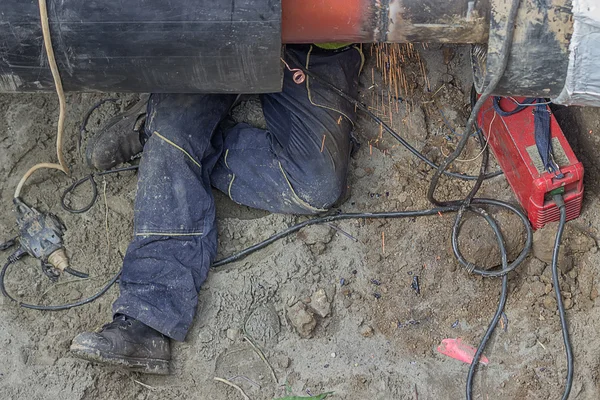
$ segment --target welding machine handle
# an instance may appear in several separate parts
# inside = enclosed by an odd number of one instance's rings
[[[547,171],[555,174],[558,179],[564,178],[564,174],[560,170],[560,168],[555,161],[553,155],[552,140],[550,126],[551,119],[550,116],[550,111],[548,110],[546,105],[536,105],[533,111],[534,115],[535,139],[536,145],[544,166]]]
[[[554,160],[553,155],[552,141],[550,126],[550,112],[547,107],[542,98],[527,98],[520,103],[515,109],[508,111],[503,110],[500,105],[501,97],[495,96],[493,99],[493,106],[496,113],[503,117],[508,117],[522,111],[529,106],[533,106],[536,103],[533,110],[534,118],[534,135],[537,149],[543,163],[544,169],[555,174],[558,179],[564,178],[564,174],[560,173],[560,168]]]

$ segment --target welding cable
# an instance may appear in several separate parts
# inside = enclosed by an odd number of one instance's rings
[[[47,306],[25,303],[17,300],[9,294],[5,286],[5,278],[9,267],[17,261],[19,257],[13,257],[11,256],[3,267],[0,273],[0,291],[3,296],[16,303],[19,307],[41,311],[61,311],[84,305],[92,302],[104,295],[114,284],[118,279],[121,274],[121,270],[115,275],[95,294],[82,300],[76,302],[60,305],[51,305]]]
[[[558,270],[558,263],[560,247],[567,217],[566,212],[566,206],[562,195],[559,194],[552,197],[560,211],[560,218],[557,232],[552,255],[552,276],[561,326],[567,362],[567,378],[564,393],[562,399],[566,400],[569,396],[572,387],[574,370],[574,361],[572,351],[572,347],[569,334],[565,308],[562,297],[560,286]]]
[[[75,214],[83,213],[89,211],[97,201],[98,195],[97,185],[93,177],[117,173],[121,172],[138,170],[139,166],[135,165],[132,166],[114,169],[91,174],[75,182],[63,191],[61,198],[61,207],[67,212]],[[67,196],[73,193],[73,191],[87,181],[90,182],[92,190],[92,197],[89,203],[78,209],[73,208],[67,204]]]
[[[455,149],[440,165],[432,177],[427,195],[428,200],[435,205],[444,205],[444,202],[435,199],[435,193],[441,176],[454,160],[458,158],[464,149],[474,129],[479,112],[483,105],[491,95],[502,78],[507,67],[515,29],[516,18],[521,0],[512,0],[510,10],[508,15],[505,36],[499,53],[500,63],[494,76],[475,104],[467,121],[465,134],[460,140]],[[465,200],[465,204],[468,203],[469,198],[473,198],[480,186],[483,176],[480,174],[476,179],[477,182]]]
[[[68,267],[63,271],[69,274],[82,279],[86,279],[89,278],[89,274],[82,272],[81,272],[70,267]]]
[[[242,259],[251,254],[308,226],[328,223],[341,220],[358,219],[384,219],[407,218],[438,215],[442,213],[455,212],[461,208],[462,204],[458,204],[424,210],[389,212],[357,213],[338,213],[310,219],[294,225],[242,251],[213,263],[212,267],[216,268]],[[122,271],[119,271],[96,295],[75,303],[58,306],[45,306],[23,303],[16,300],[8,294],[5,288],[5,277],[7,269],[14,261],[9,260],[0,273],[0,289],[6,297],[16,302],[21,306],[27,308],[50,311],[64,310],[86,304],[98,298],[108,291],[111,285],[115,283]],[[497,200],[482,198],[474,198],[472,204],[494,206],[508,209],[517,213],[522,221],[527,221],[527,217],[520,211],[510,204]],[[530,247],[532,235],[528,221],[525,226],[527,230],[527,239],[522,254],[526,255]],[[492,217],[487,214],[486,220],[495,232],[500,232]],[[525,257],[519,257],[513,264],[518,265]],[[503,266],[502,270],[508,272],[508,267]],[[452,234],[459,235],[459,230]],[[500,233],[499,243],[502,241]],[[506,259],[505,251],[502,253]]]

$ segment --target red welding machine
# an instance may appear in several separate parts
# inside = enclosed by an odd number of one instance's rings
[[[551,117],[549,121],[552,151],[552,162],[559,168],[551,173],[546,169],[536,143],[535,132],[534,107],[529,107],[521,112],[508,116],[502,116],[494,106],[494,100],[491,96],[483,106],[478,117],[478,122],[491,149],[521,205],[526,212],[534,229],[538,229],[551,222],[560,220],[559,210],[551,197],[556,194],[563,194],[567,212],[567,220],[576,219],[580,214],[583,195],[583,179],[584,171],[582,163],[578,161],[555,118],[546,104],[545,109]],[[501,110],[509,112],[527,100],[523,98],[497,98],[497,104]]]

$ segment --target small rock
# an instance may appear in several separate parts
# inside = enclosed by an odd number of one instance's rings
[[[228,339],[234,341],[238,339],[240,333],[239,329],[228,328],[226,334]]]
[[[323,318],[327,317],[331,310],[331,305],[327,297],[325,290],[321,288],[316,292],[313,295],[310,300],[309,308],[316,314]]]
[[[288,318],[298,333],[302,338],[307,338],[311,337],[313,331],[316,326],[316,321],[312,313],[308,311],[305,305],[301,302],[298,302],[291,307],[287,309],[287,314]]]
[[[272,359],[273,363],[280,369],[287,369],[290,365],[291,361],[290,358],[286,356],[281,354],[276,354]]]
[[[566,298],[564,301],[564,306],[566,310],[568,310],[572,308],[574,304],[574,303],[572,298]]]
[[[552,279],[552,272],[550,267],[546,267],[544,271],[540,278],[541,281],[546,284],[551,284],[553,280]]]
[[[543,283],[539,281],[535,282],[531,282],[526,286],[527,290],[527,296],[532,296],[535,298],[542,297],[545,293],[545,287],[544,283]]]
[[[208,343],[212,341],[213,339],[212,331],[211,333],[210,330],[206,329],[200,332],[198,336],[198,340],[202,343]]]
[[[532,276],[540,276],[543,274],[545,267],[546,269],[546,264],[540,260],[536,258],[530,258],[525,269],[527,275]]]
[[[367,171],[365,169],[358,167],[360,168],[355,168],[353,169],[354,175],[358,178],[362,178],[366,176],[367,175]]]
[[[345,308],[349,308],[353,303],[353,302],[350,298],[346,297],[344,297],[342,303]]]
[[[594,288],[590,293],[590,298],[591,300],[595,300],[599,295],[599,292],[597,288]]]
[[[533,254],[536,258],[548,264],[552,263],[552,256],[558,223],[551,223],[546,225],[542,228],[534,232],[533,237],[533,244],[532,248]],[[558,266],[563,273],[568,273],[573,267],[573,260],[567,247],[568,246],[562,245],[559,253]]]
[[[524,339],[524,344],[525,348],[531,348],[535,346],[537,342],[537,338],[535,334],[531,333],[531,334],[526,335]]]
[[[364,337],[372,337],[374,334],[374,330],[371,326],[367,325],[365,325],[360,328],[360,334]]]
[[[556,300],[551,296],[545,296],[543,301],[543,305],[547,310],[552,311],[556,310],[557,305],[556,304]]]
[[[331,358],[335,358],[336,357],[336,353],[334,352],[331,353]]]
[[[572,269],[568,274],[571,279],[576,279],[578,276],[578,271],[576,269]]]
[[[573,253],[578,253],[582,254],[590,251],[595,252],[594,250],[595,248],[597,252],[597,248],[595,240],[591,237],[584,233],[567,225],[568,229],[569,243],[569,250]]]

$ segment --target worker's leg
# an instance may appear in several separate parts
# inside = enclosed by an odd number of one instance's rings
[[[354,106],[339,97],[330,89],[315,82],[309,78],[302,84],[294,83],[291,72],[286,69],[282,93],[262,95],[263,110],[268,127],[266,131],[243,124],[238,124],[227,131],[224,138],[224,152],[211,177],[213,185],[226,193],[235,201],[242,204],[274,212],[308,214],[324,211],[335,203],[346,189],[346,179],[351,148],[351,132],[355,117]],[[338,52],[320,50],[312,46],[287,47],[293,58],[350,95],[356,98],[358,87],[358,77],[363,61],[361,52],[354,46]],[[286,61],[293,69],[295,61],[286,55]]]
[[[123,271],[120,282],[120,296],[114,304],[114,313],[127,315],[176,340],[184,340],[195,314],[200,286],[205,280],[211,263],[215,257],[217,244],[214,204],[209,177],[221,153],[222,145],[220,135],[212,135],[216,127],[226,115],[236,96],[226,95],[170,95],[152,95],[149,103],[146,127],[146,132],[151,135],[145,145],[140,167],[135,207],[135,236],[129,247],[123,263]]]

